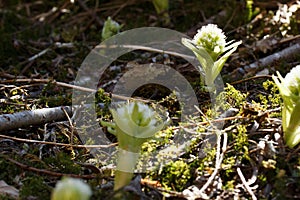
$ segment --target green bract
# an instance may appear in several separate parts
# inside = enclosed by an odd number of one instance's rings
[[[272,77],[274,81],[278,87],[284,103],[282,110],[282,124],[284,133],[284,137],[287,145],[292,148],[297,145],[300,141],[300,85],[300,64],[291,70],[284,79],[278,71],[277,73],[278,77],[274,76]]]
[[[81,180],[80,179],[70,178],[63,178],[62,180],[57,183],[55,188],[52,193],[51,200],[88,200],[92,194],[92,192],[89,186]]]
[[[208,26],[203,26],[194,37],[192,40],[186,38],[182,38],[182,43],[187,47],[193,51],[200,63],[205,74],[205,83],[210,87],[214,87],[214,81],[221,71],[225,63],[228,58],[237,48],[241,43],[241,41],[237,42],[231,41],[226,43],[226,37],[222,31],[222,30],[217,27],[217,25],[211,24],[206,25]],[[224,53],[225,54],[219,58],[219,56]]]

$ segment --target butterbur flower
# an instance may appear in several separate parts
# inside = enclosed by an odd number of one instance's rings
[[[155,133],[163,128],[165,124],[161,122],[163,120],[158,118],[161,117],[150,107],[148,105],[138,102],[131,102],[133,103],[126,104],[116,109],[111,109],[112,114],[115,122],[118,127],[125,133],[131,136],[138,138],[147,138],[152,137]]]
[[[111,109],[111,111],[114,121],[113,125],[105,122],[101,124],[112,128],[110,132],[117,136],[118,144],[118,155],[117,166],[115,174],[115,181],[114,190],[117,190],[128,184],[133,176],[134,168],[139,156],[140,150],[143,143],[146,142],[149,138],[153,137],[155,133],[161,130],[168,122],[168,116],[164,119],[153,109],[149,106],[140,102],[131,102],[122,105],[116,109]]]
[[[272,77],[274,81],[278,87],[283,100],[282,117],[282,125],[284,133],[284,138],[287,145],[291,148],[297,145],[300,141],[300,84],[300,64],[291,70],[284,78],[277,72],[278,77],[274,76]]]
[[[222,30],[213,24],[208,24],[207,26],[203,26],[194,37],[192,40],[186,38],[182,38],[182,43],[187,47],[193,51],[199,61],[201,65],[200,71],[203,71],[205,76],[205,83],[210,87],[214,87],[214,81],[221,71],[224,65],[228,58],[237,48],[241,43],[241,41],[237,42],[232,41],[226,42],[226,37]],[[222,56],[220,55],[225,54]]]
[[[80,179],[70,178],[64,178],[56,184],[55,188],[52,193],[51,198],[51,200],[88,200],[92,194],[92,192],[89,186],[81,180]]]

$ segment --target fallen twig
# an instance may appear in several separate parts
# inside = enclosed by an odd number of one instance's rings
[[[240,168],[238,166],[237,171],[237,172],[241,180],[247,191],[251,196],[253,200],[257,200],[257,199],[251,188],[249,187],[248,183],[245,179],[245,177],[244,177],[242,172]]]
[[[74,128],[74,126],[72,121],[69,115],[65,109],[63,107],[62,109],[66,116],[68,120],[70,128],[71,128],[70,143],[71,144],[73,144]]]
[[[213,172],[209,178],[203,186],[199,189],[195,186],[190,187],[190,188],[185,190],[183,193],[188,200],[192,200],[200,198],[205,199],[209,199],[209,197],[205,192],[211,183],[212,183],[220,169],[221,169],[221,165],[224,157],[225,152],[227,148],[227,136],[228,138],[226,131],[220,131],[216,130],[215,129],[217,138],[216,145],[217,145],[216,150],[216,159],[215,168]],[[211,126],[213,126],[213,125],[199,108],[195,106],[196,109],[204,116]],[[223,144],[221,148],[221,145],[221,135],[223,135]]]
[[[98,177],[100,176],[98,175],[93,174],[89,175],[84,175],[72,174],[68,174],[56,172],[51,171],[43,169],[40,169],[26,165],[15,160],[7,157],[5,156],[0,156],[12,163],[22,168],[23,169],[39,173],[40,174],[44,174],[57,177],[61,177],[66,176],[75,178],[90,179],[94,179]],[[108,178],[104,176],[103,176],[102,178]]]
[[[6,80],[0,81],[0,83],[8,83],[27,82],[44,83],[46,84],[51,83],[60,86],[82,91],[87,92],[95,93],[98,91],[95,89],[93,89],[79,86],[66,83],[62,82],[55,81],[48,79],[14,79],[12,80]],[[148,100],[137,99],[120,95],[113,94],[105,92],[104,93],[105,95],[110,96],[117,99],[124,100],[135,100],[147,103],[147,102],[151,102]]]
[[[270,79],[273,77],[270,75],[257,75],[255,76],[254,76],[247,78],[236,81],[230,83],[231,85],[238,84],[249,81],[250,80],[258,79],[262,78],[263,79],[268,79],[266,78]]]
[[[36,140],[26,139],[18,138],[0,134],[0,138],[3,138],[15,141],[27,143],[33,143],[42,144],[51,145],[60,146],[76,148],[84,148],[88,149],[97,148],[107,148],[118,145],[116,144],[118,143],[114,143],[106,145],[77,145],[61,143],[53,142],[42,141]]]

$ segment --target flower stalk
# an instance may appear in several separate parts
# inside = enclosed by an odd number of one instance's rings
[[[300,140],[300,83],[300,65],[295,67],[283,78],[279,72],[277,72],[277,77],[273,75],[272,77],[274,81],[278,87],[283,100],[282,117],[282,125],[284,133],[284,138],[287,145],[291,148],[299,144]]]

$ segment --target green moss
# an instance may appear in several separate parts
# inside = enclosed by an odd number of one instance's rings
[[[248,146],[248,136],[246,132],[247,132],[246,127],[243,125],[238,125],[237,128],[237,134],[233,133],[234,145],[234,150],[236,151],[236,155],[242,160],[243,159],[250,160]]]
[[[216,99],[217,104],[221,109],[226,110],[233,107],[238,108],[240,108],[240,105],[242,105],[244,101],[245,102],[248,95],[248,94],[243,93],[236,89],[231,85],[227,83],[225,89],[224,87],[224,91],[219,94]]]
[[[47,107],[53,107],[65,105],[71,105],[72,102],[70,101],[72,100],[71,95],[72,95],[71,90],[66,91],[65,89],[60,87],[53,83],[49,82],[43,89],[39,98],[39,104],[45,105]]]
[[[228,181],[227,180],[226,185],[223,186],[223,189],[228,190],[234,190],[235,186],[235,180],[230,180],[232,181]]]
[[[109,106],[111,102],[111,98],[106,94],[104,90],[100,88],[95,95],[96,103],[96,104],[100,103],[104,105],[102,106],[104,107],[96,106],[96,110],[97,116],[101,116],[103,119],[107,119],[111,118],[111,115],[109,110]]]
[[[164,167],[160,176],[161,182],[164,188],[175,190],[177,191],[181,191],[185,188],[186,188],[187,183],[191,176],[190,172],[190,168],[188,164],[186,162],[182,161],[174,161],[176,162],[172,162]]]
[[[211,171],[212,167],[214,167],[216,153],[216,149],[215,148],[207,147],[201,147],[204,148],[203,151],[203,152],[205,155],[205,157],[204,158],[199,160],[199,166],[197,170],[200,176],[201,175],[205,175],[205,173]]]
[[[56,168],[56,170],[60,172],[61,173],[66,173],[79,174],[81,170],[81,168],[79,165],[75,164],[70,155],[63,152],[59,152],[56,156],[52,156],[44,159],[44,162]]]
[[[20,197],[23,199],[30,196],[36,197],[39,199],[46,199],[44,200],[50,199],[51,189],[51,187],[47,185],[47,184],[43,177],[41,176],[31,176],[24,179],[23,178],[22,184],[23,184],[20,191]]]
[[[275,108],[280,106],[282,102],[281,96],[279,92],[279,90],[277,86],[273,81],[268,80],[264,82],[263,83],[263,87],[265,91],[266,94],[267,92],[267,95],[263,94],[258,94],[258,96],[261,102],[261,104],[267,107]]]
[[[234,171],[234,167],[236,163],[235,157],[233,156],[229,156],[231,157],[226,157],[223,161],[222,165],[222,169],[225,170],[225,174],[226,178],[230,178],[231,180],[231,175]]]
[[[4,195],[0,194],[0,199],[3,200],[14,200],[16,199],[8,196],[9,195]]]
[[[21,169],[17,167],[13,164],[1,157],[0,158],[0,180],[4,180],[8,185],[13,185],[15,184],[13,180],[13,178],[17,176],[21,173]]]

